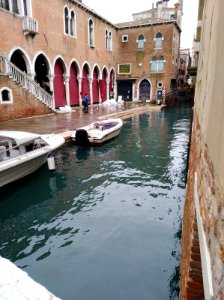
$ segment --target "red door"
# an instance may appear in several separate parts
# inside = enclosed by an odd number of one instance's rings
[[[72,64],[70,70],[69,90],[70,92],[70,104],[73,105],[79,105],[79,90],[77,76],[77,70],[75,65],[73,64]]]
[[[66,97],[64,81],[63,72],[64,74],[62,63],[59,59],[55,64],[54,71],[55,76],[54,79],[54,91],[55,107],[65,106],[66,104]]]
[[[93,103],[99,103],[99,90],[98,75],[97,69],[94,69],[93,76],[92,88],[93,98]]]

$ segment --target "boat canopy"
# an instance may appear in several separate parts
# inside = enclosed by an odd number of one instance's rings
[[[13,139],[16,143],[18,146],[23,144],[26,143],[30,142],[36,139],[42,137],[38,134],[26,132],[16,131],[6,131],[0,130],[0,137],[8,138],[9,139]]]

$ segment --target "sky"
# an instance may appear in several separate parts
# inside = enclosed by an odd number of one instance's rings
[[[130,21],[132,20],[132,14],[146,10],[152,9],[152,3],[156,4],[157,0],[111,0],[113,1],[105,0],[83,0],[84,4],[109,21],[115,23]],[[197,24],[198,0],[183,0],[184,3],[183,6],[182,31],[181,36],[181,48],[192,48],[193,39],[196,29]],[[177,0],[170,0],[168,6],[173,7]]]

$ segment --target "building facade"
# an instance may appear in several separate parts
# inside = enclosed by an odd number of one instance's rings
[[[116,99],[120,94],[125,100],[134,101],[143,100],[156,101],[165,87],[167,93],[175,84],[177,72],[177,63],[179,52],[180,28],[175,18],[168,15],[169,20],[155,20],[145,19],[130,22],[129,24],[113,24],[105,19],[89,8],[82,1],[72,0],[68,1],[50,0],[46,2],[35,0],[5,0],[0,2],[0,18],[1,34],[0,57],[0,120],[4,120],[48,113],[58,107],[67,105],[73,106],[81,105],[84,94],[89,96],[90,104],[98,104],[112,97]]]

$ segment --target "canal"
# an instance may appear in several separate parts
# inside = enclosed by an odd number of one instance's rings
[[[46,165],[24,180],[1,191],[0,212],[0,255],[9,259],[52,292],[64,300],[157,300],[178,299],[181,232],[181,222],[184,198],[188,146],[192,109],[184,104],[171,109],[165,109],[158,113],[154,112],[138,115],[126,120],[118,138],[101,147],[89,148],[80,147],[69,144],[58,150],[55,155],[57,170],[53,173],[49,172]]]

